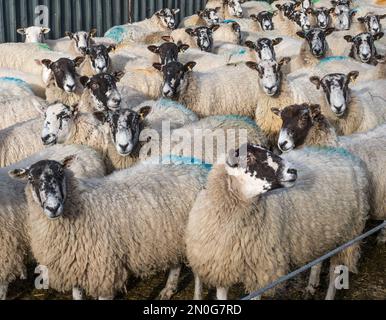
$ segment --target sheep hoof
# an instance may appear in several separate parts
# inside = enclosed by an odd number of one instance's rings
[[[170,288],[166,288],[162,290],[157,299],[158,300],[171,300],[172,297],[177,293],[176,290],[168,289]]]

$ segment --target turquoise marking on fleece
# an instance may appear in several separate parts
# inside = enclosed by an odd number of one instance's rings
[[[40,49],[49,51],[53,51],[47,44],[43,43],[40,43],[36,45],[40,48]]]
[[[237,22],[237,21],[230,19],[225,19],[227,20],[222,21],[227,24],[229,23],[233,23]]]
[[[212,164],[204,163],[203,161],[193,157],[186,157],[171,155],[162,158],[162,162],[160,163],[171,163],[177,165],[191,165],[198,166],[208,171],[212,170],[213,166]]]
[[[25,81],[21,79],[12,77],[0,77],[0,83],[1,81],[6,82],[11,82],[17,85],[29,90],[31,92],[33,92],[29,84]]]
[[[188,115],[194,116],[198,116],[195,113],[183,105],[173,100],[165,98],[161,98],[159,101],[159,105],[162,107],[170,108],[174,108],[179,110],[183,112]]]
[[[346,56],[332,56],[324,58],[319,62],[319,64],[328,63],[334,61],[341,61],[346,60],[349,58]]]
[[[110,29],[105,33],[104,37],[110,38],[111,39],[118,43],[119,43],[123,40],[124,36],[124,35],[127,31],[127,28],[124,26],[115,26]]]
[[[254,120],[246,116],[234,115],[219,115],[221,116],[216,116],[208,117],[210,120],[210,118],[215,119],[219,121],[233,120],[234,121],[241,121],[245,122],[249,125],[255,128],[257,128],[257,125]]]

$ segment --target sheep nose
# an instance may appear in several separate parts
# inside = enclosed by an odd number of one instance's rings
[[[297,170],[295,169],[288,169],[287,173],[288,171],[288,174],[297,175]]]
[[[126,145],[119,144],[119,146],[121,149],[122,150],[127,150],[127,149],[129,145],[130,144],[124,144]]]
[[[70,84],[72,85],[66,85],[69,91],[74,91],[75,87],[75,84]]]
[[[54,135],[48,135],[43,137],[42,136],[42,141],[45,146],[50,145],[52,145],[56,143],[56,139]]]
[[[117,104],[117,105],[121,103],[121,98],[114,98],[112,99],[113,103]]]
[[[339,112],[343,109],[343,105],[339,106],[335,106],[335,109]]]
[[[287,141],[280,143],[279,146],[281,150],[286,150],[286,147],[288,143]]]
[[[57,213],[59,208],[60,208],[60,204],[58,204],[54,207],[46,207],[46,211],[47,210],[53,214],[54,215]]]

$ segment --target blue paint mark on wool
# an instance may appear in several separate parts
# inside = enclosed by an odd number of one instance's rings
[[[32,90],[29,84],[25,81],[19,78],[9,77],[0,77],[0,82],[10,82],[15,84],[26,89],[27,89],[32,92]]]
[[[237,22],[237,21],[230,19],[225,19],[227,20],[222,21],[227,24],[229,23],[233,23]]]
[[[334,61],[343,61],[348,59],[348,57],[346,56],[332,56],[324,58],[319,62],[319,64],[328,63]]]
[[[171,108],[175,108],[183,112],[188,115],[192,115],[195,116],[195,113],[183,105],[173,100],[164,98],[161,98],[159,101],[159,105],[162,107]]]
[[[171,163],[175,165],[191,165],[198,166],[208,171],[212,170],[213,166],[214,165],[210,164],[203,162],[203,161],[193,157],[186,157],[173,155],[169,155],[162,158],[162,162],[160,163]]]
[[[118,43],[119,43],[123,40],[124,36],[124,35],[127,31],[127,27],[123,26],[115,26],[107,31],[104,36],[113,40]]]

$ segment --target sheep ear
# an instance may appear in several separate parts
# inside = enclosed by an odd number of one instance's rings
[[[384,55],[382,55],[378,54],[378,56],[377,54],[375,58],[377,62],[378,63],[385,63],[386,61],[386,56]]]
[[[379,32],[373,36],[374,40],[378,40],[382,38],[384,35],[384,33],[383,32]]]
[[[73,33],[67,31],[66,30],[65,35],[71,39],[73,39],[74,35],[73,37]]]
[[[159,54],[160,51],[158,46],[152,45],[150,46],[148,46],[147,49],[151,52],[155,54]]]
[[[252,61],[248,61],[247,63],[246,61],[246,65],[251,69],[254,70],[258,70],[258,65],[257,63]]]
[[[167,42],[173,42],[173,40],[171,36],[162,36],[161,39]]]
[[[107,52],[109,53],[115,51],[116,47],[116,45],[112,44],[114,45],[109,45],[107,48]]]
[[[145,106],[140,109],[139,114],[141,118],[141,120],[143,120],[151,113],[152,109],[152,107],[150,106]]]
[[[308,105],[309,111],[310,109],[312,119],[314,120],[318,118],[321,114],[321,106],[318,104],[310,104],[312,105]]]
[[[279,44],[283,41],[283,38],[279,37],[280,38],[276,38],[272,40],[273,47],[274,46],[275,46]]]
[[[189,28],[184,31],[189,35],[193,37],[195,36],[195,31],[191,28]]]
[[[92,28],[89,32],[89,36],[92,38],[96,36],[95,35],[97,34],[97,29],[96,28]]]
[[[251,16],[250,14],[250,18],[254,21],[259,21],[259,20],[256,14],[252,14]]]
[[[350,43],[353,42],[353,37],[350,35],[345,35],[344,38],[346,41]]]
[[[176,8],[178,9],[173,9],[172,12],[174,15],[178,14],[180,11],[180,9]]]
[[[118,72],[114,72],[113,75],[113,76],[116,81],[117,82],[118,82],[122,79],[125,74],[125,73],[121,71],[116,71]]]
[[[44,26],[41,30],[43,34],[46,34],[50,32],[52,30],[49,28],[45,27]]]
[[[334,13],[335,12],[335,8],[333,7],[329,9],[328,12],[330,14]]]
[[[153,67],[158,70],[161,71],[163,70],[163,65],[160,63],[153,63]]]
[[[202,17],[204,13],[204,11],[203,10],[199,10],[199,12],[198,10],[196,14],[200,17]]]
[[[41,64],[45,66],[46,66],[49,70],[52,64],[52,61],[48,59],[43,59],[42,61],[41,59]]]
[[[353,10],[350,12],[350,16],[351,18],[355,16],[357,13],[357,12]]]
[[[347,75],[347,79],[348,83],[355,82],[359,75],[359,72],[357,71],[352,71]]]
[[[17,33],[22,34],[20,35],[25,35],[26,33],[26,29],[24,28],[19,28],[18,30],[17,28]]]
[[[181,44],[177,47],[179,47],[179,51],[180,53],[184,53],[186,51],[190,48],[190,46],[186,44]]]
[[[304,31],[297,31],[296,34],[300,37],[304,39],[305,37],[306,36]]]
[[[337,1],[333,0],[329,2],[333,5],[332,6],[336,7],[335,6],[337,5]]]
[[[62,164],[63,168],[67,168],[66,169],[70,168],[73,163],[76,159],[76,156],[74,155],[73,155],[66,157],[62,162]]]
[[[81,78],[80,76],[80,83],[81,83],[83,87],[87,87],[89,83],[90,79],[90,78],[86,76],[82,76]]]
[[[105,124],[107,122],[108,118],[107,114],[104,112],[94,112],[93,114],[94,118],[100,122],[100,123]]]
[[[220,25],[216,24],[214,26],[213,24],[210,28],[213,32],[217,31],[220,27]]]
[[[15,169],[8,172],[9,176],[14,179],[17,180],[23,180],[23,181],[27,180],[29,173],[29,169],[25,168],[27,169]]]
[[[365,23],[365,18],[364,17],[361,17],[357,18],[357,22],[358,21],[361,23]]]
[[[383,15],[378,15],[378,18],[381,19],[385,19],[386,18],[386,14],[381,14]]]
[[[234,22],[232,24],[232,28],[235,32],[239,32],[241,29],[240,25],[238,24],[240,23]]]
[[[284,65],[289,63],[291,60],[291,58],[289,57],[286,57],[282,58],[278,63],[280,69],[283,65]]]
[[[280,4],[276,4],[275,7],[280,10],[281,10],[282,6]]]
[[[311,79],[309,79],[311,83],[312,83],[316,86],[317,90],[319,90],[321,85],[321,81],[319,77],[315,76],[311,77],[309,78]]]
[[[75,67],[80,67],[84,61],[85,59],[85,57],[76,57],[73,61],[75,65]]]
[[[254,44],[253,42],[248,40],[248,41],[245,42],[245,45],[249,48],[253,50],[257,49],[256,48],[255,42]]]
[[[335,31],[335,28],[327,28],[324,32],[326,36],[327,36],[331,34]]]
[[[281,117],[281,110],[277,108],[271,108],[271,111],[276,115],[279,117]]]
[[[196,65],[197,63],[193,61],[186,63],[185,66],[185,70],[188,71],[192,71]]]

